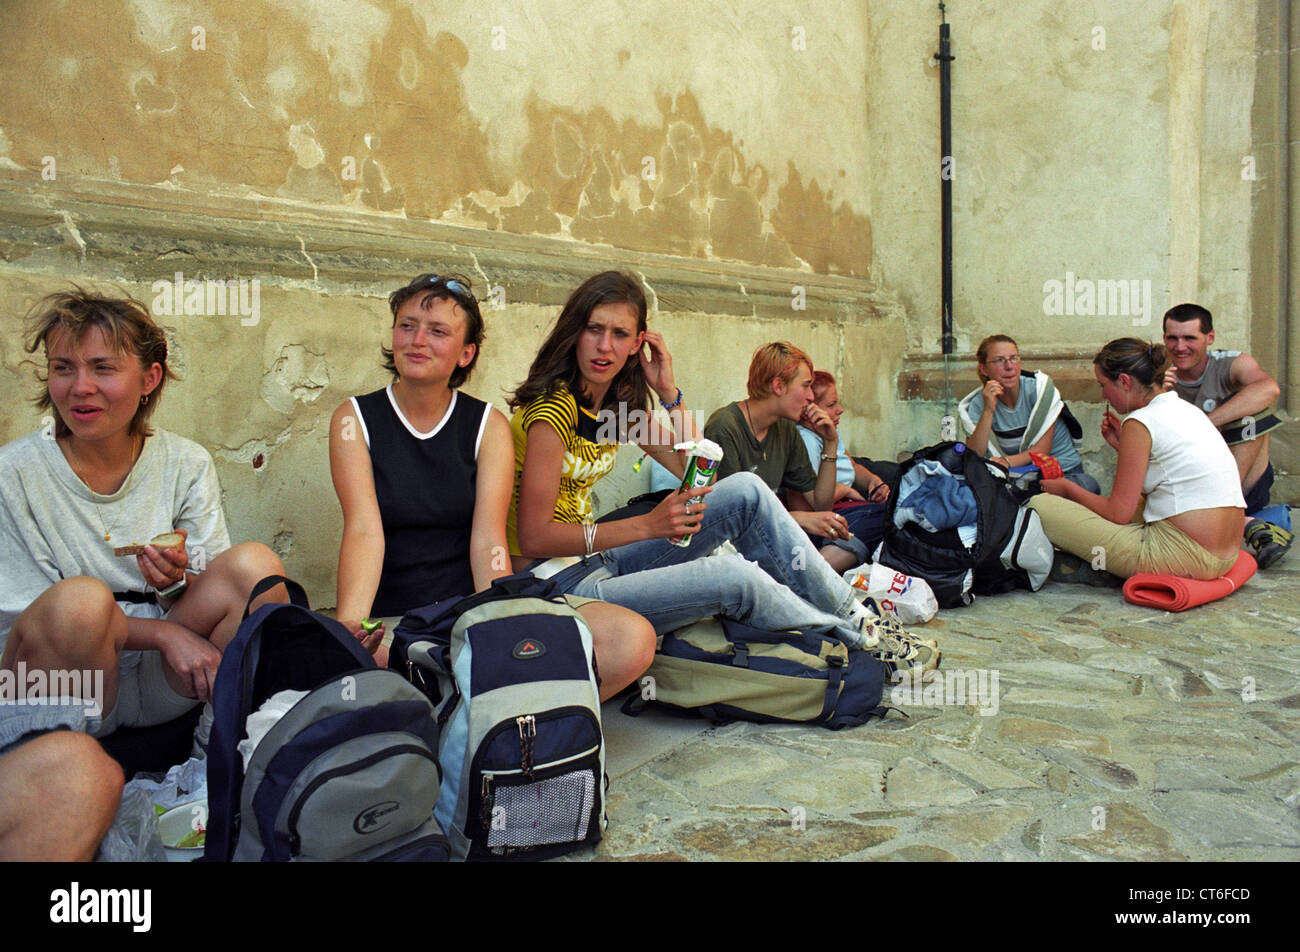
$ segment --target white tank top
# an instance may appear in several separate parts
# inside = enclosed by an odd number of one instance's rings
[[[1147,406],[1133,411],[1125,418],[1140,421],[1150,433],[1152,444],[1150,460],[1142,487],[1147,499],[1144,516],[1146,522],[1159,521],[1188,511],[1229,506],[1246,508],[1236,463],[1222,436],[1202,410],[1183,400],[1173,391],[1156,396]]]

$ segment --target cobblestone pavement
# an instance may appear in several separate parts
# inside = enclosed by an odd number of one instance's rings
[[[947,610],[919,630],[941,642],[944,673],[983,671],[997,690],[965,705],[899,704],[908,714],[837,733],[814,727],[738,723],[716,728],[659,714],[629,719],[612,702],[605,707],[610,758],[609,831],[601,845],[571,858],[606,860],[1288,860],[1300,860],[1300,560],[1294,554],[1227,599],[1177,615],[1129,605],[1117,591],[1049,583],[1042,591],[981,598],[968,609]]]

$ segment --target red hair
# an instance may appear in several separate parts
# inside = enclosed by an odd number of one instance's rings
[[[753,355],[749,369],[747,388],[749,398],[756,400],[763,399],[772,394],[771,382],[779,377],[787,385],[795,374],[799,365],[804,363],[812,374],[815,371],[810,357],[804,352],[788,342],[772,342],[759,347]]]
[[[819,404],[829,387],[837,385],[834,376],[829,372],[822,370],[816,370],[813,375],[812,386],[815,399]]]

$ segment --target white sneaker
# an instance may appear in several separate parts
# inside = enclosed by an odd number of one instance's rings
[[[191,752],[191,758],[203,759],[206,757],[207,748],[214,719],[214,710],[211,702],[206,702],[195,732]]]

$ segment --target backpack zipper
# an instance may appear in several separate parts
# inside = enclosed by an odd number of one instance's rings
[[[533,714],[519,716],[515,719],[519,731],[521,754],[521,767],[525,777],[530,780],[534,779],[533,769],[534,743],[536,736],[536,720]]]

